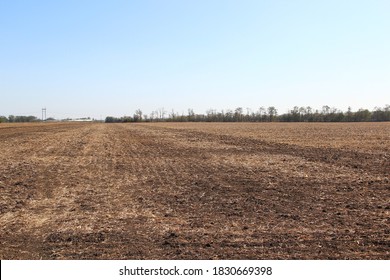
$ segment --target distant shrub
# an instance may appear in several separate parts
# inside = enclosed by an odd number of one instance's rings
[[[40,120],[37,117],[33,116],[16,116],[10,115],[8,118],[8,122],[18,122],[16,123],[25,122],[36,122]]]

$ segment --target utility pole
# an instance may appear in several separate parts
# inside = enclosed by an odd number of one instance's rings
[[[46,108],[42,108],[42,121],[45,121],[46,119]]]

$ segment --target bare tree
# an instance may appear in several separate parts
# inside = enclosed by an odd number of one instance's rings
[[[189,110],[188,108],[188,121],[195,121],[195,115],[194,110],[190,108]]]
[[[271,122],[274,121],[274,120],[277,115],[277,109],[273,106],[272,106],[268,107],[269,122],[270,120]]]
[[[264,117],[266,114],[266,109],[264,107],[260,107],[258,110],[258,114],[260,118],[260,121],[263,121]]]
[[[160,108],[158,109],[159,119],[161,120],[165,119],[166,112],[163,106],[162,108]]]
[[[237,107],[235,110],[234,117],[236,121],[242,121],[243,113],[243,108],[241,107]]]
[[[137,109],[135,113],[138,119],[138,120],[142,120],[143,115],[141,110],[139,109]]]

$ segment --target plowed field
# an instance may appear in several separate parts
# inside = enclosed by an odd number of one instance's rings
[[[161,123],[139,124],[62,123],[58,124],[0,125],[0,259],[390,259],[390,123],[320,124],[273,124]]]

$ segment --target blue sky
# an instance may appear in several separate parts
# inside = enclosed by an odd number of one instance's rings
[[[202,0],[176,1],[117,1],[92,1],[88,0],[40,1],[2,0],[0,6],[0,115],[40,114],[42,107],[46,106],[48,115],[58,118],[87,116],[95,117],[132,115],[138,107],[147,113],[162,107],[169,111],[186,112],[190,107],[200,114],[211,108],[219,110],[239,107],[256,109],[262,106],[276,106],[281,114],[296,105],[320,108],[325,104],[345,110],[349,106],[356,110],[363,107],[370,109],[390,103],[390,0],[344,1],[295,1],[291,0],[223,1]]]

